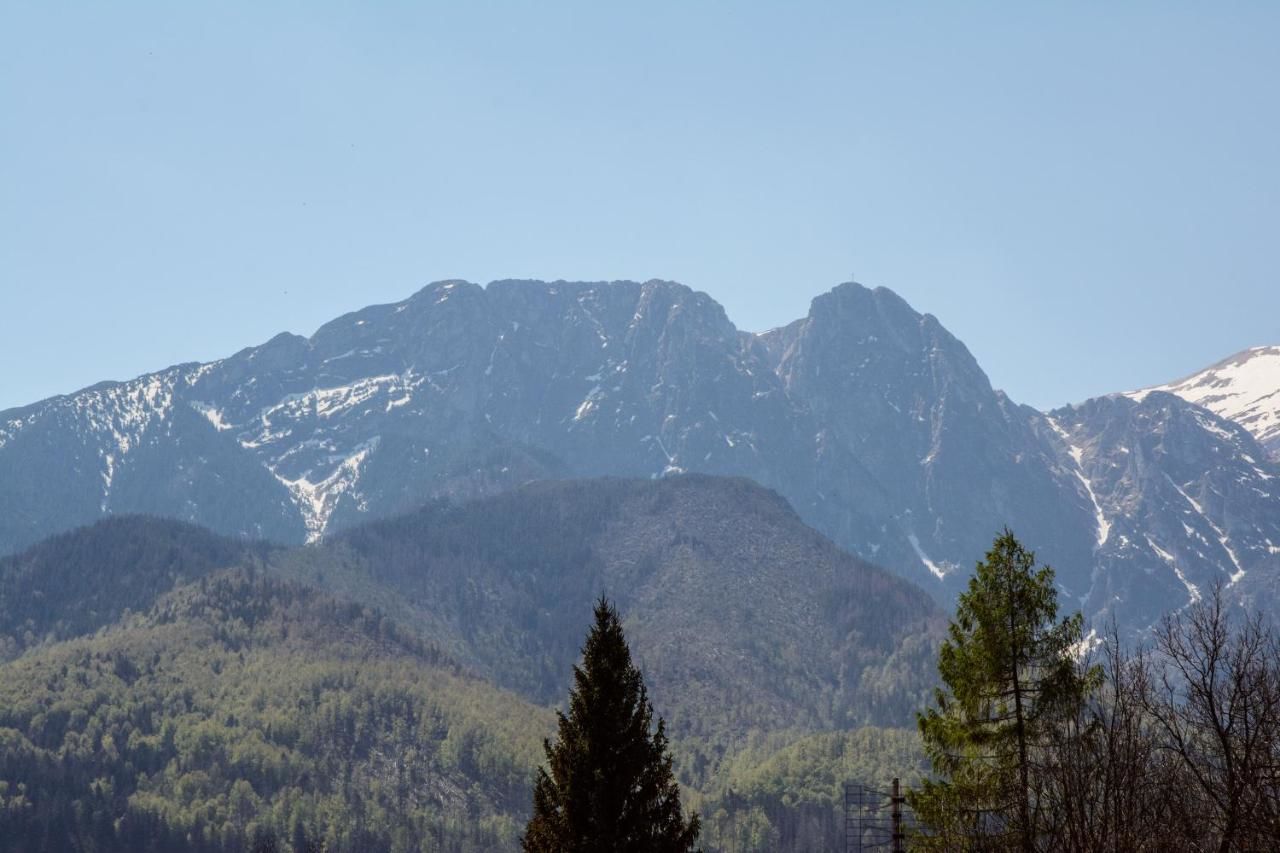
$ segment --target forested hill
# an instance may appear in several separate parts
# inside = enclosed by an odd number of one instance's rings
[[[270,834],[302,851],[315,841],[334,853],[418,848],[480,851],[512,848],[541,738],[552,730],[551,713],[462,673],[455,664],[373,611],[275,580],[235,571],[202,578],[161,598],[145,615],[131,616],[105,633],[46,646],[0,669],[0,851],[241,851]]]
[[[277,569],[386,607],[473,669],[537,702],[556,702],[565,694],[594,598],[604,592],[616,600],[654,698],[674,733],[722,745],[755,730],[792,726],[815,728],[907,722],[932,682],[932,660],[943,623],[938,609],[923,591],[849,555],[804,524],[781,496],[744,479],[687,475],[657,480],[601,480],[544,482],[457,506],[437,504],[401,518],[362,526],[324,547],[298,549],[276,560]]]
[[[82,529],[49,538],[16,555],[0,559],[0,660],[10,658],[38,643],[84,635],[115,622],[128,611],[146,612],[158,597],[184,581],[193,580],[217,569],[262,562],[272,547],[264,543],[248,543],[213,533],[193,524],[145,516],[111,517]]]

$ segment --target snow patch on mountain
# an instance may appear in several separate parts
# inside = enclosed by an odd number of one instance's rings
[[[174,385],[178,377],[175,371],[165,373],[148,375],[129,382],[85,391],[62,401],[58,405],[69,406],[83,419],[93,433],[110,436],[110,441],[122,456],[136,447],[145,431],[155,422],[165,420],[172,408]]]
[[[214,428],[219,432],[231,429],[232,425],[226,422],[221,411],[212,405],[201,401],[190,401],[191,407],[197,412],[207,419]]]
[[[912,532],[907,534],[907,540],[918,557],[928,570],[940,580],[944,579],[952,571],[957,567],[953,564],[948,562],[935,562],[924,551],[916,535]]]
[[[101,474],[103,482],[103,494],[100,505],[100,510],[105,513],[108,507],[112,485],[113,485],[115,470],[115,459],[113,455],[109,453],[102,453],[105,468]]]
[[[1173,570],[1177,578],[1187,590],[1189,598],[1189,604],[1194,604],[1200,601],[1202,597],[1199,587],[1190,581],[1183,572],[1173,554],[1157,545],[1148,534],[1145,538],[1151,550],[1167,563]]]
[[[256,449],[279,443],[293,435],[295,425],[312,418],[330,420],[352,411],[381,397],[385,400],[369,410],[376,408],[386,412],[411,402],[414,391],[427,380],[422,377],[416,377],[411,370],[401,374],[390,374],[367,377],[345,385],[312,389],[306,392],[287,394],[278,402],[259,411],[254,426],[241,432],[238,440],[243,448]]]
[[[1274,455],[1280,455],[1280,346],[1260,346],[1243,351],[1186,378],[1167,384],[1131,392],[1127,395],[1140,401],[1153,391],[1170,392],[1239,424],[1251,432],[1258,441]]]
[[[295,479],[289,479],[272,470],[273,474],[288,490],[302,515],[308,533],[306,542],[311,543],[321,539],[342,495],[350,492],[358,500],[359,496],[355,489],[360,477],[361,466],[368,456],[379,445],[380,437],[375,436],[357,446],[354,452],[344,458],[334,471],[322,479],[314,482],[310,479],[311,471]]]
[[[1178,486],[1166,473],[1165,477],[1168,482],[1195,511],[1213,531],[1217,537],[1219,543],[1232,563],[1235,570],[1230,576],[1230,583],[1234,584],[1246,574],[1237,554],[1229,542],[1227,534],[1209,517],[1201,503],[1190,496],[1183,487]]]
[[[596,385],[589,392],[577,408],[572,419],[574,421],[580,421],[589,416],[598,407],[598,402],[603,396],[603,392],[600,386]]]
[[[1088,632],[1078,643],[1074,644],[1070,647],[1070,654],[1078,660],[1084,660],[1097,648],[1105,642],[1103,638],[1099,637],[1096,628],[1091,627]]]
[[[189,387],[196,385],[205,376],[216,369],[224,363],[222,359],[199,365],[184,377],[185,384]]]
[[[1104,514],[1091,480],[1085,474],[1083,470],[1083,448],[1072,443],[1071,435],[1052,417],[1046,415],[1046,420],[1054,431],[1063,441],[1074,464],[1073,473],[1083,487],[1094,509],[1096,528],[1096,547],[1102,547],[1107,541],[1110,534],[1111,524]]]

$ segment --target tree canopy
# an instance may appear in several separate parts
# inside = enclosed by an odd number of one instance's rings
[[[925,781],[911,799],[918,816],[935,834],[920,840],[920,846],[942,849],[1033,850],[1043,819],[1035,789],[1041,776],[1035,770],[1059,721],[1076,713],[1100,675],[1077,662],[1082,639],[1082,618],[1078,614],[1059,621],[1053,569],[1036,566],[1035,559],[1007,528],[998,536],[959,599],[956,614],[939,654],[939,672],[943,685],[936,691],[936,706],[919,715],[920,734],[937,778]]]

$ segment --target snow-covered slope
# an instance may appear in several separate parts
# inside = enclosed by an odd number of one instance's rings
[[[1280,346],[1261,346],[1245,350],[1188,377],[1168,384],[1135,392],[1127,395],[1139,400],[1152,391],[1167,391],[1209,409],[1220,416],[1232,420],[1248,429],[1273,457],[1280,458]]]

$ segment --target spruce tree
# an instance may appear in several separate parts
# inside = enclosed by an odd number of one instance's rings
[[[683,816],[662,718],[653,726],[654,714],[639,670],[633,665],[616,610],[603,596],[594,608],[595,621],[584,646],[581,666],[575,666],[567,713],[559,713],[556,743],[544,742],[548,767],[539,769],[533,796],[533,814],[523,839],[523,850],[538,853],[685,853],[694,850],[700,828],[698,815]]]
[[[1053,569],[1035,566],[1035,559],[1006,528],[978,566],[965,592],[960,595],[956,613],[939,654],[939,673],[944,685],[936,691],[936,706],[919,715],[918,723],[927,755],[937,776],[912,793],[912,806],[932,836],[917,839],[917,849],[1035,851],[1044,835],[1045,819],[1038,796],[1036,769],[1043,760],[1054,729],[1077,712],[1101,676],[1095,669],[1083,670],[1075,655],[1083,634],[1080,614],[1058,621]]]

